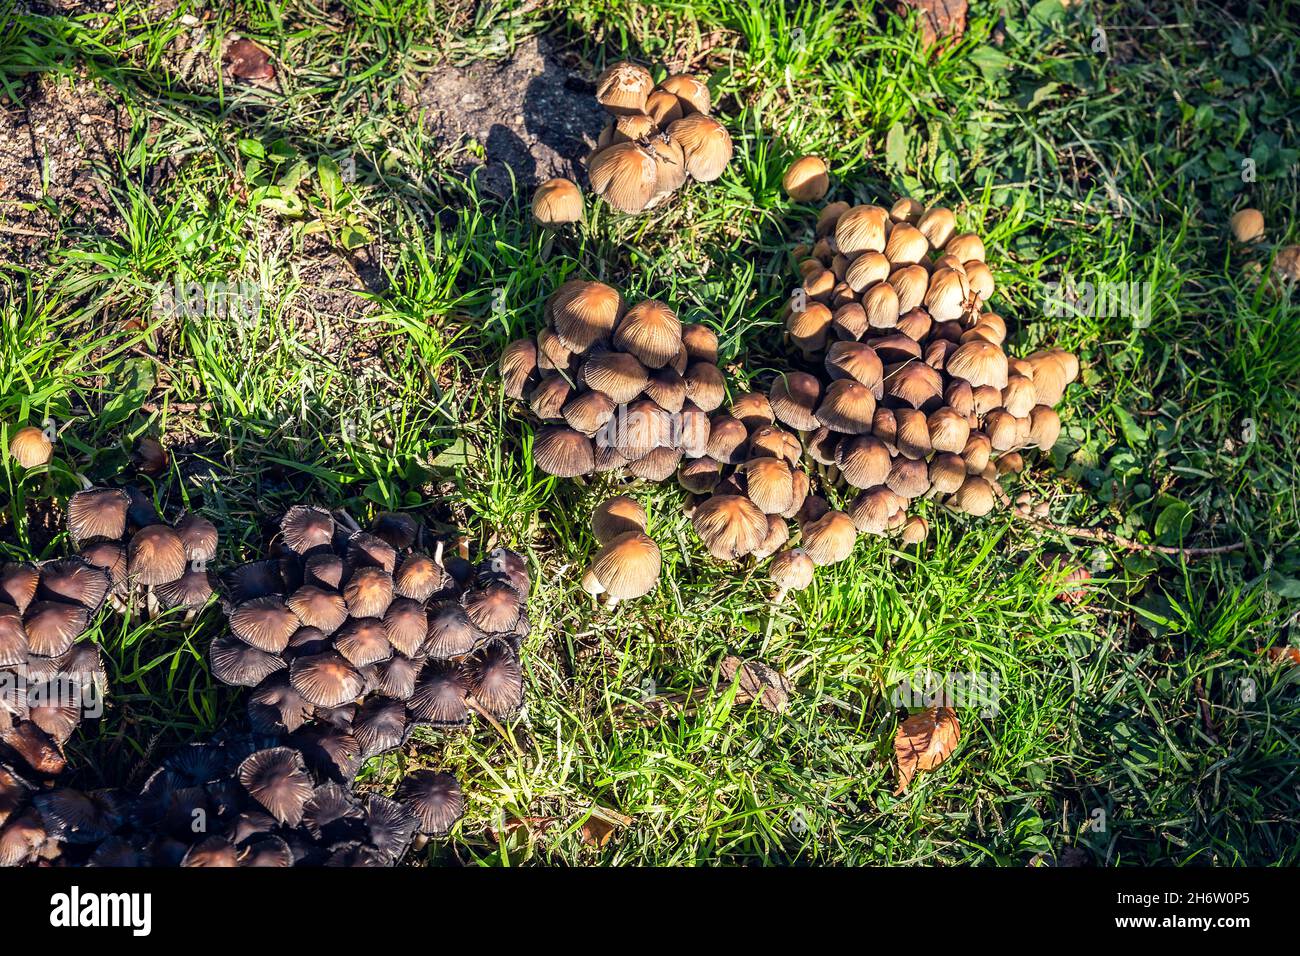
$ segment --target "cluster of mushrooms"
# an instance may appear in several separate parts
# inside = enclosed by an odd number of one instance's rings
[[[227,684],[252,688],[247,709],[255,732],[287,734],[296,746],[327,754],[341,776],[350,777],[366,759],[401,745],[417,725],[448,727],[467,725],[474,712],[495,723],[521,709],[524,693],[519,648],[530,627],[526,605],[530,584],[523,557],[501,548],[476,565],[458,556],[444,555],[440,542],[431,556],[422,550],[423,528],[407,514],[381,513],[369,531],[361,530],[349,516],[308,505],[296,505],[285,512],[272,556],[237,567],[229,576],[228,632],[214,639],[209,653],[213,675]]]
[[[185,746],[164,760],[136,794],[117,789],[81,790],[69,787],[39,788],[12,767],[0,763],[0,866],[37,865],[120,867],[187,867],[392,866],[412,846],[448,832],[463,811],[464,797],[453,775],[421,769],[401,780],[393,799],[373,792],[362,797],[322,767],[318,753],[277,739],[239,733]]]
[[[170,525],[162,520],[150,501],[137,491],[92,487],[72,495],[67,508],[67,526],[76,554],[37,563],[9,563],[0,568],[0,749],[42,777],[59,775],[65,764],[63,749],[89,709],[102,697],[106,685],[104,666],[95,643],[81,639],[106,605],[125,613],[140,605],[156,610],[184,607],[189,613],[205,604],[213,593],[207,563],[215,557],[218,539],[216,528],[203,518],[187,513]]]
[[[507,396],[525,401],[539,422],[532,448],[533,460],[542,471],[560,477],[577,477],[600,472],[620,471],[656,483],[670,477],[683,459],[707,454],[710,415],[726,398],[725,381],[718,365],[718,338],[704,324],[682,324],[673,309],[658,300],[645,300],[629,307],[618,290],[599,282],[576,279],[565,282],[550,296],[545,307],[545,325],[535,339],[519,339],[507,345],[498,364]]]
[[[590,189],[614,208],[626,213],[637,213],[657,207],[691,179],[707,183],[720,177],[733,157],[733,143],[725,127],[710,115],[712,104],[709,89],[699,78],[688,74],[671,75],[657,85],[647,68],[628,62],[619,62],[606,69],[597,80],[596,97],[611,117],[587,160]],[[538,222],[550,226],[581,220],[583,211],[582,193],[574,182],[562,177],[545,181],[534,193],[532,211]]]
[[[771,385],[768,402],[776,420],[803,434],[806,450],[827,479],[859,490],[847,513],[857,531],[874,535],[901,528],[909,543],[925,538],[925,524],[904,514],[909,502],[935,496],[957,511],[981,517],[1003,500],[996,478],[1023,469],[1022,450],[1052,448],[1062,427],[1054,407],[1080,372],[1076,357],[1059,349],[1037,351],[1024,358],[1009,357],[1002,348],[1008,332],[1001,316],[983,309],[995,289],[982,241],[973,233],[958,234],[952,211],[903,198],[890,208],[837,202],[826,205],[817,222],[814,245],[797,250],[802,281],[783,310],[785,333],[812,370],[783,372]]]

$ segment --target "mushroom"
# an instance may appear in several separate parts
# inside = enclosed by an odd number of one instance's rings
[[[11,456],[22,468],[31,469],[48,464],[52,456],[53,445],[50,439],[40,427],[26,426],[15,431],[11,439],[9,448]]]
[[[598,78],[596,86],[596,97],[599,103],[613,114],[645,113],[647,99],[654,85],[651,75],[644,67],[625,61],[620,61],[607,68]]]
[[[465,723],[468,718],[466,699],[469,692],[468,675],[460,664],[447,661],[431,660],[423,670],[414,692],[407,702],[408,709],[415,720],[438,726],[451,726]]]
[[[332,651],[323,652],[295,657],[290,666],[290,678],[293,688],[307,701],[318,707],[333,708],[354,700],[362,694],[365,682],[358,669],[339,653]]]
[[[162,524],[154,524],[143,528],[132,536],[127,546],[127,558],[128,574],[131,579],[143,585],[157,585],[169,583],[179,578],[186,571],[186,551],[184,542],[174,530]]]
[[[808,587],[813,581],[815,566],[814,562],[802,548],[790,548],[778,552],[773,558],[768,570],[769,575],[776,584],[778,589],[773,598],[773,604],[779,604],[790,590],[802,590]]]
[[[91,488],[77,492],[70,497],[67,508],[67,521],[69,530],[74,540],[80,542],[98,538],[118,540],[124,536],[130,499],[126,493],[116,489]]]
[[[658,369],[668,364],[682,347],[681,324],[673,310],[663,303],[656,300],[646,300],[628,309],[614,332],[613,343],[615,347],[631,354],[649,369]]]
[[[801,528],[801,547],[815,565],[826,565],[836,563],[848,557],[852,552],[856,538],[856,528],[851,516],[839,511],[828,510],[818,518],[804,523]]]
[[[641,597],[653,589],[658,581],[661,564],[660,549],[642,530],[631,530],[619,534],[608,540],[593,559],[592,570],[611,602]]]
[[[561,340],[574,352],[585,353],[595,344],[611,335],[624,309],[622,297],[615,289],[602,283],[575,279],[563,283],[546,302],[546,315]]]
[[[686,170],[692,178],[702,182],[709,182],[719,178],[732,158],[733,148],[731,137],[723,125],[704,113],[691,113],[671,123],[667,129],[667,135],[681,146],[685,159]]]
[[[465,661],[465,673],[470,694],[469,703],[476,703],[493,717],[500,719],[507,717],[519,709],[523,702],[522,671],[514,651],[503,641],[491,641],[471,654]]]
[[[474,648],[485,636],[470,620],[464,608],[458,602],[446,601],[437,603],[428,609],[428,624],[427,637],[424,649],[432,659],[444,659],[462,656]]]
[[[406,776],[397,787],[396,797],[417,819],[421,833],[427,836],[442,836],[448,833],[464,812],[465,801],[458,781],[452,774],[427,770],[417,770]]]
[[[625,495],[619,495],[604,501],[595,508],[592,517],[592,530],[597,541],[602,545],[608,544],[613,538],[628,532],[645,531],[647,524],[647,517],[644,508],[634,499]]]
[[[1250,243],[1264,239],[1265,229],[1265,224],[1263,216],[1259,210],[1247,207],[1238,211],[1231,216],[1229,222],[1230,228],[1235,240],[1241,243]]]
[[[592,190],[614,208],[627,213],[636,213],[644,209],[655,195],[659,180],[658,162],[655,154],[637,142],[625,142],[612,145],[596,154],[589,163],[589,177]],[[692,167],[687,159],[687,170]],[[685,121],[679,119],[674,126]]]
[[[584,211],[582,193],[578,186],[569,179],[559,177],[546,180],[535,190],[532,201],[532,213],[535,220],[543,226],[557,226],[582,220]]]
[[[733,560],[752,552],[761,544],[768,532],[767,516],[747,496],[723,494],[713,496],[697,507],[692,517],[694,528],[711,555],[722,560]]]
[[[821,385],[814,376],[803,372],[786,372],[773,382],[769,395],[770,404],[777,419],[786,425],[801,431],[809,431],[817,428],[820,423],[814,413],[817,408],[821,393]]]
[[[312,797],[314,788],[299,753],[288,747],[273,747],[252,753],[240,763],[238,770],[239,782],[255,800],[282,824],[296,826],[301,822],[307,801]]]
[[[829,178],[827,166],[821,158],[816,156],[802,156],[790,164],[783,177],[782,184],[787,194],[796,202],[813,202],[822,199],[829,189]]]

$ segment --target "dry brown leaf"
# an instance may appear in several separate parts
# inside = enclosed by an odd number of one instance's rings
[[[1282,646],[1278,647],[1269,647],[1266,652],[1270,663],[1279,663],[1284,662],[1296,665],[1300,665],[1300,648],[1292,646]]]
[[[255,82],[266,82],[274,79],[275,71],[267,52],[251,40],[243,38],[230,42],[225,53],[225,62],[232,77]]]
[[[737,656],[728,656],[721,662],[720,669],[724,683],[729,684],[735,680],[738,672],[740,676],[736,698],[738,702],[747,702],[758,699],[764,708],[774,713],[782,712],[788,707],[789,697],[794,687],[785,675],[759,660],[744,661]]]
[[[894,745],[898,768],[898,786],[894,794],[902,794],[918,771],[933,770],[947,759],[960,739],[960,725],[955,712],[949,707],[934,707],[904,719],[896,733]]]
[[[613,824],[592,814],[582,825],[580,831],[582,842],[587,845],[600,849],[604,848],[609,842],[615,829]]]
[[[897,6],[900,16],[908,16],[913,8],[922,11],[920,19],[924,45],[929,46],[941,37],[960,38],[966,29],[967,0],[898,0]]]

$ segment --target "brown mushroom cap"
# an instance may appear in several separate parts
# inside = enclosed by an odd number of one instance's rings
[[[128,575],[142,585],[153,585],[166,584],[179,578],[186,571],[186,554],[184,542],[174,530],[162,524],[155,524],[143,528],[130,539],[127,548]]]
[[[14,562],[9,562],[0,567],[0,600],[16,607],[20,613],[24,613],[36,596],[40,580],[40,573],[31,565]]]
[[[427,638],[424,650],[432,659],[444,659],[465,655],[484,638],[483,634],[470,620],[464,608],[457,601],[438,602],[428,608],[428,625]]]
[[[740,495],[716,495],[699,504],[691,518],[697,534],[713,556],[723,560],[733,560],[750,553],[759,546],[768,533],[767,516],[748,497]]]
[[[645,112],[647,98],[654,86],[653,78],[645,67],[626,61],[621,61],[613,64],[601,73],[596,83],[596,98],[608,111],[619,115]]]
[[[604,283],[575,279],[564,282],[548,299],[545,310],[548,319],[563,342],[575,352],[585,353],[596,343],[606,339],[611,335],[624,309],[624,303],[618,291]]]
[[[56,601],[38,600],[29,606],[23,620],[23,626],[26,633],[30,653],[44,657],[57,657],[65,653],[89,625],[89,613],[85,607]]]
[[[442,661],[430,661],[424,669],[407,706],[414,719],[437,726],[450,726],[464,723],[468,718],[466,699],[469,692],[468,675],[460,664]]]
[[[617,535],[604,544],[593,560],[592,569],[597,579],[611,597],[618,599],[634,599],[644,595],[654,588],[659,577],[661,562],[660,548],[642,530],[630,530]]]
[[[21,467],[29,469],[47,464],[51,460],[53,444],[40,427],[26,426],[14,432],[10,442],[10,454]]]
[[[850,516],[841,511],[828,510],[821,517],[803,524],[801,531],[801,547],[814,564],[823,566],[841,561],[851,555],[856,539],[857,530]]]
[[[502,581],[490,581],[466,593],[463,602],[467,616],[474,626],[486,634],[499,634],[513,631],[519,621],[523,608],[522,598],[516,589]]]
[[[821,393],[821,385],[813,375],[801,372],[786,372],[773,382],[769,394],[769,400],[776,418],[784,424],[801,431],[814,430],[820,424],[814,413],[818,405]]]
[[[67,511],[67,524],[72,537],[79,542],[94,538],[120,539],[124,536],[130,499],[126,493],[118,489],[92,488],[75,493],[69,500]]]
[[[330,512],[322,508],[299,504],[289,508],[281,520],[280,526],[284,542],[292,550],[301,554],[319,546],[328,545],[332,542],[335,529],[335,523]]]
[[[156,592],[164,608],[186,608],[192,610],[202,608],[215,593],[214,578],[210,571],[189,568],[178,580],[157,586]]]
[[[526,392],[531,378],[536,372],[538,365],[538,348],[533,339],[519,339],[509,343],[502,352],[498,364],[498,368],[506,395],[514,400],[521,400]]]
[[[303,698],[317,707],[334,708],[354,700],[364,692],[365,680],[358,670],[340,654],[333,651],[324,652],[297,657],[290,664],[290,679],[293,687]]]
[[[29,646],[21,615],[17,608],[7,604],[0,603],[0,668],[8,668],[26,664],[29,652]]]
[[[46,562],[40,569],[40,595],[45,598],[80,605],[93,612],[98,609],[107,593],[111,583],[108,574],[102,569],[91,565],[82,558],[75,556]]]
[[[465,660],[465,671],[470,692],[476,701],[496,718],[507,718],[521,707],[523,702],[523,690],[522,673],[517,656],[507,643],[500,641],[492,641],[475,651]]]
[[[705,325],[698,323],[691,323],[682,326],[682,342],[690,362],[702,361],[711,364],[716,364],[719,356],[719,341],[715,332]]]
[[[375,618],[352,618],[340,629],[333,642],[335,648],[340,655],[356,668],[361,668],[387,660],[393,655],[393,648],[389,640],[382,620]]]
[[[958,490],[946,503],[958,510],[976,517],[981,517],[989,513],[994,508],[996,501],[992,486],[987,480],[978,475],[969,475]]]
[[[626,213],[636,213],[645,209],[655,195],[659,180],[659,166],[655,154],[637,142],[625,142],[612,145],[596,154],[589,162],[588,176],[592,190],[612,207]]]
[[[787,590],[802,590],[810,586],[814,578],[815,564],[802,548],[791,548],[777,552],[768,568],[769,577],[781,588]]]
[[[873,435],[859,435],[847,438],[839,444],[836,450],[836,462],[845,481],[855,488],[866,489],[884,483],[890,470],[891,458],[888,448],[883,441]]]
[[[304,810],[315,789],[299,752],[289,747],[273,747],[253,753],[240,764],[237,772],[239,781],[252,797],[283,825],[296,826],[301,822]]]
[[[432,558],[425,554],[413,552],[405,557],[393,575],[394,593],[399,596],[422,602],[428,600],[433,594],[447,586],[449,576]]]
[[[747,496],[766,515],[780,515],[791,509],[794,493],[792,469],[784,458],[756,457],[743,464],[740,469],[744,476]]]
[[[229,622],[232,633],[241,640],[251,646],[272,654],[280,654],[288,645],[289,639],[300,627],[299,619],[292,609],[278,596],[268,595],[247,601],[237,606],[229,615]]]
[[[600,545],[606,544],[619,535],[629,532],[638,531],[644,532],[647,524],[647,516],[643,507],[634,499],[625,495],[619,495],[601,502],[593,512],[592,519],[593,534]]]
[[[546,180],[535,190],[532,200],[532,213],[535,220],[546,227],[581,221],[584,211],[582,193],[578,186],[569,179],[559,177]]]
[[[724,126],[716,120],[702,113],[694,113],[686,115],[670,124],[667,130],[668,136],[680,145],[683,151],[687,171],[696,181],[707,182],[715,180],[721,176],[732,158],[733,146],[730,135]]]
[[[791,163],[783,176],[782,185],[788,195],[796,202],[814,202],[823,198],[829,189],[829,173],[825,162],[819,156],[801,156]]]
[[[271,675],[285,667],[285,661],[277,655],[255,648],[232,636],[221,636],[213,640],[208,653],[213,675],[224,683],[236,686],[255,687]]]
[[[816,410],[816,417],[819,422],[832,430],[848,434],[862,434],[871,432],[875,407],[875,399],[867,387],[852,379],[839,379],[828,384],[821,403]]]
[[[419,822],[420,832],[428,836],[441,836],[449,832],[464,811],[464,798],[457,780],[452,774],[435,772],[430,770],[417,770],[405,777],[397,788],[396,798],[411,811]]]
[[[427,639],[428,623],[427,614],[421,601],[400,597],[396,597],[385,612],[382,622],[389,643],[399,652],[408,656],[416,656]]]
[[[613,342],[615,347],[633,355],[645,366],[650,369],[662,368],[672,360],[682,346],[681,324],[673,310],[662,302],[655,300],[645,300],[629,308],[614,331]]]
[[[1001,389],[1007,386],[1008,366],[1007,357],[1000,347],[984,340],[974,339],[960,346],[947,360],[946,369],[951,376],[968,381],[973,387],[986,386]]]
[[[588,387],[605,394],[616,404],[626,404],[636,399],[646,387],[649,381],[649,372],[635,356],[623,352],[599,351],[593,353],[582,366],[582,378]]]
[[[176,522],[174,529],[181,540],[188,560],[192,562],[206,562],[214,560],[216,556],[219,538],[217,529],[211,521],[191,513],[186,513]]]
[[[725,381],[721,372],[714,364],[696,360],[690,364],[683,376],[687,396],[693,404],[706,413],[712,412],[721,406],[726,397]]]

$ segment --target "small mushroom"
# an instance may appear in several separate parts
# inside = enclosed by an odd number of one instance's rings
[[[43,430],[34,426],[26,426],[15,431],[11,439],[9,449],[12,458],[23,468],[32,469],[48,464],[52,456],[53,445]]]
[[[611,602],[641,597],[653,589],[658,581],[661,564],[660,550],[656,543],[642,531],[632,530],[617,535],[604,544],[593,560],[592,570]]]
[[[829,189],[829,176],[826,164],[819,156],[802,156],[790,164],[783,177],[782,184],[787,194],[796,202],[814,202],[823,198]]]
[[[415,816],[419,823],[420,832],[427,836],[442,836],[448,833],[464,812],[464,799],[459,783],[452,774],[418,769],[405,777],[398,786],[396,796]]]
[[[1235,240],[1241,243],[1252,243],[1263,239],[1265,234],[1265,224],[1263,216],[1259,210],[1247,207],[1238,211],[1231,216],[1229,222],[1230,228]]]
[[[543,226],[556,226],[581,221],[584,213],[582,193],[578,186],[569,179],[559,177],[546,180],[535,190],[532,201],[532,213],[535,220]]]
[[[747,497],[740,495],[715,495],[698,506],[692,516],[694,528],[711,555],[722,560],[734,560],[750,553],[759,546],[768,533],[767,515]]]

